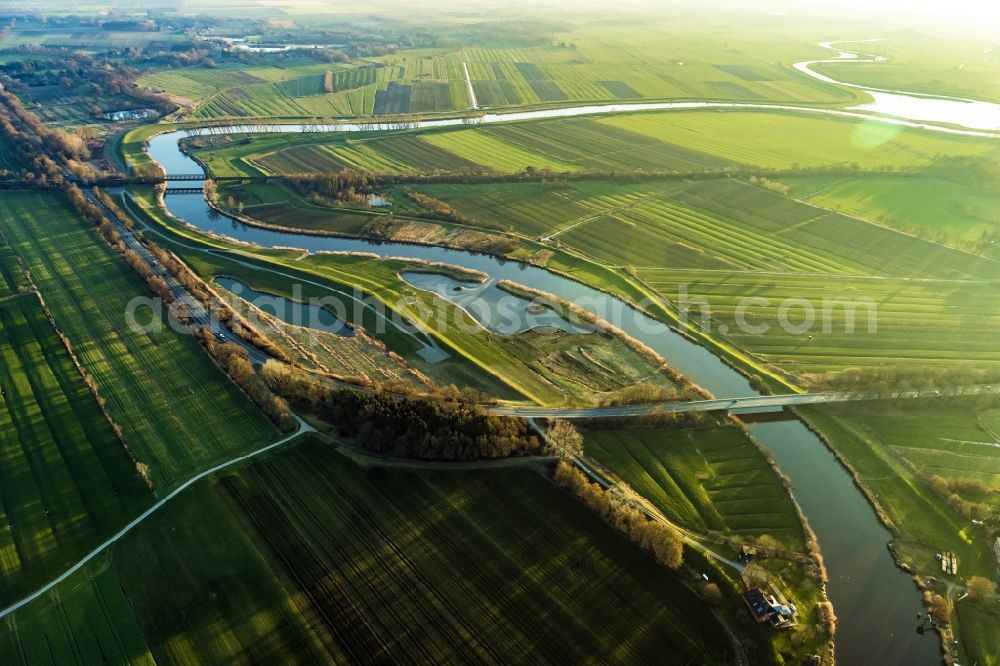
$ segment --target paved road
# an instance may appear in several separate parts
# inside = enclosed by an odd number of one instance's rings
[[[90,552],[61,575],[29,595],[0,611],[0,618],[5,617],[45,594],[70,577],[109,547],[121,539],[132,530],[151,516],[189,487],[204,478],[217,472],[255,457],[281,446],[301,435],[316,430],[297,415],[293,415],[299,428],[293,433],[261,448],[219,464],[192,477],[150,507],[118,532]]]
[[[958,388],[953,391],[930,390],[897,392],[889,395],[858,392],[828,392],[754,396],[678,402],[651,403],[634,405],[582,408],[558,408],[534,406],[496,406],[488,408],[492,413],[523,418],[551,418],[576,419],[612,418],[674,413],[706,411],[744,411],[770,409],[800,405],[890,399],[910,399],[942,397],[946,395],[963,395],[1000,394],[1000,385],[973,385]]]
[[[184,305],[188,315],[197,326],[205,327],[219,340],[236,344],[246,350],[248,358],[253,364],[262,364],[271,358],[268,354],[246,341],[234,335],[223,327],[217,319],[211,316],[202,303],[189,294],[185,287],[165,268],[127,227],[96,197],[88,191],[86,195],[89,201],[100,208],[108,220],[121,236],[127,248],[134,251],[145,261],[152,271],[168,285],[177,303]]]

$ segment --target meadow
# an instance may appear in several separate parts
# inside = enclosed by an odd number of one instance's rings
[[[802,527],[792,501],[778,476],[760,452],[738,428],[729,426],[694,429],[642,428],[623,430],[589,429],[585,431],[584,451],[622,479],[679,525],[697,532],[737,536],[751,541],[766,536],[772,538],[789,550],[804,552],[805,540]]]
[[[725,660],[729,642],[718,640],[717,620],[689,589],[611,531],[581,505],[529,470],[423,471],[359,467],[315,439],[196,488],[126,538],[116,549],[113,563],[156,661],[260,662],[281,659],[311,661],[392,658],[406,660],[503,662],[527,657],[543,663],[592,658],[655,662],[666,653],[686,662]],[[169,582],[155,574],[165,567],[174,573]]]
[[[896,547],[901,560],[933,576],[941,572],[934,553],[944,550],[956,551],[960,560],[959,577],[991,574],[993,563],[989,533],[949,506],[948,497],[934,494],[931,478],[938,475],[950,482],[975,479],[994,488],[1000,476],[1000,457],[995,436],[980,425],[979,417],[985,411],[996,407],[996,399],[968,397],[937,401],[860,403],[849,407],[838,405],[811,406],[800,411],[804,416],[851,465],[864,485],[870,489],[894,526],[898,536]],[[962,499],[994,506],[996,499],[959,488]]]
[[[0,299],[13,295],[28,287],[27,280],[17,264],[17,258],[15,253],[6,243],[2,236],[0,236]]]
[[[563,188],[544,188],[535,183],[470,186],[460,185],[423,185],[413,188],[443,200],[460,213],[489,227],[509,229],[532,236],[545,235],[598,261],[617,266],[629,265],[649,272],[648,278],[655,281],[660,271],[676,269],[733,270],[854,275],[992,279],[1000,274],[1000,263],[843,214],[804,203],[734,178],[685,182],[667,181],[622,185],[598,181],[569,183]]]
[[[113,419],[122,427],[125,439],[140,461],[150,465],[158,488],[166,488],[190,475],[193,471],[276,437],[276,431],[241,392],[209,361],[194,337],[174,333],[169,327],[147,333],[129,327],[124,314],[132,298],[151,295],[129,266],[75,215],[59,194],[11,191],[0,200],[0,229],[25,263],[61,330],[67,335],[81,363],[93,377]]]
[[[33,293],[0,302],[0,500],[0,607],[56,574],[150,503],[153,499],[115,433]]]

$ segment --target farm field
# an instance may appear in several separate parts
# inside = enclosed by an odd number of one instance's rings
[[[130,535],[117,547],[113,563],[157,661],[269,661],[281,657],[307,661],[338,660],[385,655],[411,659],[502,661],[523,657],[528,644],[539,663],[596,657],[652,661],[665,652],[692,661],[725,659],[728,642],[715,640],[716,620],[681,583],[607,528],[575,501],[529,470],[426,472],[356,467],[328,445],[310,441],[195,489]],[[168,583],[153,573],[165,566],[176,573]],[[194,547],[202,554],[196,561],[188,556]]]
[[[599,123],[653,139],[727,158],[738,163],[768,168],[784,169],[856,164],[862,168],[877,169],[890,165],[901,166],[924,165],[941,154],[969,154],[998,157],[1000,150],[994,142],[977,142],[963,138],[895,127],[880,123],[782,113],[778,119],[773,112],[688,112],[657,114],[627,114],[597,119]]]
[[[0,236],[0,300],[13,295],[28,287],[27,281],[17,263],[17,258],[14,252],[6,243],[2,236]]]
[[[47,664],[540,663],[781,665],[859,663],[1000,665],[1000,598],[971,576],[1000,578],[1000,254],[1000,147],[975,109],[932,94],[1000,101],[1000,52],[983,9],[930,20],[925,8],[708,6],[516,7],[315,0],[195,0],[174,11],[61,1],[0,21],[0,606],[31,600],[0,618],[0,666]],[[155,294],[159,284],[123,245],[108,246],[74,188],[92,187],[125,226],[176,256],[233,308],[226,330],[175,331]],[[263,363],[218,365],[206,351],[220,340],[258,346]],[[833,43],[878,57],[815,66],[854,85],[810,76],[800,63],[831,57]],[[284,437],[265,414],[289,409],[306,432]],[[180,153],[155,143],[168,174],[151,160],[148,141],[174,131]],[[280,313],[260,315],[246,299],[272,296]],[[707,400],[679,414],[665,403]],[[320,311],[323,334],[304,325]]]
[[[633,170],[695,172],[732,168],[792,170],[830,168],[876,169],[927,166],[940,155],[972,155],[990,158],[1000,156],[997,144],[874,123],[785,113],[744,111],[671,111],[535,121],[468,128],[414,131],[372,136],[310,134],[293,138],[255,135],[249,142],[232,142],[198,152],[215,175],[245,175],[364,170],[379,173],[493,172],[519,173],[529,168],[564,173],[584,171],[608,172]]]
[[[813,179],[809,178],[781,179],[782,183],[792,188],[793,195],[810,202],[867,219],[939,242],[992,256],[997,254],[990,241],[998,218],[995,211],[1000,207],[1000,197],[988,191],[933,177],[868,177],[861,178]]]
[[[158,332],[142,333],[128,326],[124,316],[130,299],[150,294],[130,267],[70,210],[58,195],[13,191],[0,199],[0,229],[32,275],[60,327],[73,344],[75,352],[94,379],[113,419],[123,427],[124,436],[140,461],[150,464],[158,488],[169,487],[203,466],[273,438],[276,431],[248,400],[214,367],[193,337],[176,334],[166,326]],[[99,296],[91,286],[101,284]]]
[[[645,202],[621,213],[624,222],[655,230],[669,239],[700,250],[747,269],[754,270],[910,277],[933,277],[990,279],[998,275],[999,263],[840,214],[801,203],[777,193],[736,180],[714,180],[695,183],[673,195],[670,200]],[[572,242],[573,233],[585,233],[585,224],[566,236],[566,242]]]
[[[752,541],[765,536],[772,538],[789,550],[804,552],[805,540],[799,518],[783,484],[760,452],[738,428],[729,426],[696,429],[640,428],[625,430],[585,430],[584,450],[664,512],[667,517],[680,525],[696,532],[736,535]]]
[[[897,379],[914,382],[914,387],[934,383],[928,378],[964,369],[974,382],[979,370],[989,378],[1000,371],[996,330],[999,304],[993,302],[993,290],[984,282],[945,281],[806,275],[772,272],[695,271],[647,269],[639,272],[646,282],[672,300],[687,299],[691,322],[708,325],[712,332],[749,351],[769,365],[797,378],[802,385],[822,384],[838,371],[889,369],[905,373]],[[811,315],[814,324],[807,334],[797,330]],[[784,306],[788,325],[782,327],[778,315]],[[748,295],[758,300],[746,302]]]
[[[957,639],[964,654],[974,660],[978,659],[983,666],[997,666],[1000,662],[1000,638],[995,629],[1000,620],[1000,613],[987,602],[973,602],[967,599],[955,605],[956,613]]]
[[[282,227],[333,232],[345,234],[361,234],[373,219],[373,212],[366,210],[353,209],[346,207],[333,207],[314,204],[308,201],[289,187],[252,183],[248,184],[228,184],[219,188],[220,199],[226,201],[231,195],[236,202],[245,206],[243,213],[264,223]]]
[[[0,607],[54,575],[148,505],[152,498],[112,427],[108,422],[34,295],[26,294],[0,303],[0,504]]]
[[[567,184],[566,188],[543,190],[538,184],[458,185],[421,185],[414,189],[440,199],[464,215],[487,226],[507,228],[530,235],[554,234],[559,243],[607,264],[648,269],[653,280],[661,270],[720,269],[790,273],[990,279],[1000,276],[1000,263],[878,225],[804,203],[734,178],[697,181],[617,185],[594,181]]]
[[[793,61],[824,52],[806,40],[784,44],[785,37],[762,25],[737,27],[720,21],[674,20],[622,28],[613,21],[600,27],[560,25],[559,43],[521,47],[503,45],[481,37],[461,48],[419,48],[402,50],[333,67],[335,78],[328,87],[323,80],[330,64],[311,61],[307,54],[268,65],[193,66],[149,73],[139,78],[139,84],[186,98],[199,104],[194,116],[207,119],[250,117],[331,117],[466,111],[472,107],[466,90],[465,67],[480,108],[496,108],[660,99],[706,99],[842,105],[855,99],[855,92],[806,78],[787,66]]]
[[[88,665],[96,663],[127,664],[134,666],[151,666],[155,663],[118,580],[107,561],[100,559],[85,567],[53,590],[10,616],[0,626],[0,662],[12,666],[29,666],[45,663]]]
[[[624,429],[606,430],[598,426],[584,430],[584,450],[588,457],[622,480],[676,524],[701,535],[711,548],[725,552],[734,547],[712,543],[713,538],[734,538],[742,543],[783,551],[786,557],[807,553],[806,536],[796,508],[784,484],[761,452],[744,433],[734,426],[716,426],[687,429],[635,426]],[[792,595],[802,617],[815,617],[815,603],[822,599],[819,582],[810,577],[806,567],[790,559],[764,556],[751,565],[777,577],[778,585]],[[771,637],[778,651],[789,654],[803,651],[803,645],[820,645],[824,639],[807,626]]]

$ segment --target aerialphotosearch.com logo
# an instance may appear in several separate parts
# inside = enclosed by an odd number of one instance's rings
[[[124,319],[131,330],[143,334],[157,333],[166,325],[176,332],[190,334],[193,329],[206,328],[221,337],[245,324],[253,328],[274,328],[276,319],[310,331],[313,341],[320,333],[351,334],[350,322],[362,324],[368,333],[378,336],[395,330],[428,342],[432,331],[447,331],[465,335],[487,333],[511,336],[539,327],[558,327],[571,334],[585,334],[600,330],[651,340],[667,331],[665,325],[645,314],[663,304],[660,299],[645,299],[631,307],[611,296],[595,292],[569,302],[552,295],[536,296],[529,292],[516,294],[498,288],[493,282],[435,290],[415,290],[390,305],[357,289],[340,291],[321,297],[305,296],[302,284],[289,285],[289,298],[252,291],[236,280],[214,285],[216,292],[237,305],[236,322],[231,306],[214,297],[209,308],[185,293],[168,304],[160,297],[135,297],[127,306]],[[876,333],[878,329],[877,303],[871,298],[824,295],[816,298],[792,297],[777,299],[750,294],[732,305],[729,298],[714,305],[704,296],[691,295],[688,285],[681,284],[672,303],[682,323],[712,334],[768,335],[778,331],[788,335]],[[252,309],[240,299],[254,303]]]
[[[777,329],[789,335],[805,335],[839,333],[854,334],[858,331],[874,335],[878,330],[878,309],[876,301],[869,297],[849,297],[825,295],[818,299],[795,296],[778,299],[754,295],[743,297],[734,306],[718,307],[721,316],[713,316],[713,306],[706,297],[690,295],[687,283],[679,287],[675,304],[681,321],[704,331],[725,335],[735,333],[746,335],[765,335]],[[731,320],[735,330],[726,322]]]

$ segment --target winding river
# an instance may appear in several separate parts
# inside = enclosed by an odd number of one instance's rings
[[[838,661],[844,664],[940,664],[937,638],[932,635],[918,635],[916,616],[923,606],[911,578],[896,567],[886,546],[891,537],[849,475],[823,443],[799,419],[787,419],[750,423],[752,434],[771,452],[784,474],[792,481],[793,493],[818,537],[830,577],[828,593],[838,616],[836,646]],[[607,294],[537,267],[454,249],[398,243],[377,243],[360,239],[310,236],[246,226],[212,212],[200,194],[172,194],[164,199],[169,212],[200,229],[267,247],[298,247],[310,251],[352,251],[410,257],[458,265],[488,274],[491,280],[508,279],[570,300],[613,322],[669,359],[673,366],[719,397],[742,397],[756,394],[745,378],[707,350]],[[170,174],[201,174],[201,166],[181,151],[178,144],[183,137],[213,133],[340,131],[362,132],[450,126],[624,112],[705,109],[769,109],[864,119],[955,134],[996,138],[991,130],[1000,127],[1000,105],[986,105],[997,117],[967,113],[971,100],[916,97],[897,92],[862,89],[876,100],[872,103],[846,110],[753,104],[696,102],[600,105],[485,115],[472,119],[439,119],[413,123],[347,123],[327,125],[244,125],[176,131],[152,137],[148,147],[150,156]],[[833,81],[809,68],[818,60],[795,64],[798,70],[821,80]],[[851,52],[841,51],[834,61],[852,60]]]

